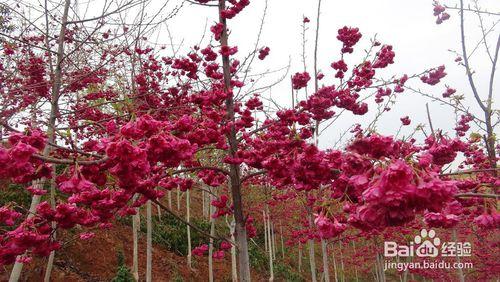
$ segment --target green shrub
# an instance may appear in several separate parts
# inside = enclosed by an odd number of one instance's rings
[[[249,256],[250,262],[252,267],[263,271],[267,271],[269,267],[268,266],[268,258],[265,252],[264,252],[256,246],[253,242],[249,241],[248,245],[249,251]]]
[[[4,206],[6,204],[10,202],[13,202],[17,204],[26,208],[30,207],[31,199],[31,195],[22,185],[16,184],[8,184],[8,187],[5,189],[0,189],[0,206]]]
[[[183,256],[186,256],[188,252],[187,233],[187,227],[184,223],[169,214],[163,216],[161,221],[156,217],[153,218],[153,230],[152,237],[153,243],[160,245],[171,251]],[[191,229],[191,244],[193,248],[199,245],[208,243],[209,239],[192,228]],[[198,219],[192,219],[191,222],[194,225],[207,232],[209,232],[210,227],[210,223],[206,221]],[[141,231],[146,233],[146,221],[143,217],[141,220]]]
[[[125,259],[122,251],[119,251],[117,256],[118,258],[118,266],[116,275],[112,280],[112,282],[134,282],[135,280],[132,275],[129,268],[125,265]]]
[[[306,280],[302,277],[289,266],[282,263],[275,262],[274,265],[274,270],[275,278],[279,281],[290,281],[297,282],[304,281]]]

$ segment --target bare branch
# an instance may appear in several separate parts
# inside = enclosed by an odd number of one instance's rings
[[[454,196],[457,198],[488,198],[497,199],[497,201],[500,197],[500,195],[496,194],[490,194],[472,193],[465,193],[461,194],[458,194]]]
[[[472,74],[467,53],[465,38],[465,34],[464,13],[463,0],[460,0],[460,22],[461,38],[462,52],[464,63],[465,69],[466,67],[466,72],[468,79],[470,85],[474,96],[477,102],[483,111],[487,111],[487,109],[483,102],[482,102],[476,87],[475,84]]]

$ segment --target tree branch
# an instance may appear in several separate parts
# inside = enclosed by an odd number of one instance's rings
[[[258,171],[253,173],[251,173],[241,178],[243,179],[241,181],[242,183],[251,178],[259,175],[262,175],[268,172],[263,170],[262,171]]]
[[[463,194],[458,194],[454,196],[457,198],[486,198],[499,199],[500,197],[500,195],[495,194],[491,194],[473,193],[461,193]]]
[[[464,13],[463,0],[460,0],[460,24],[461,36],[462,54],[464,62],[464,65],[466,69],[466,72],[468,79],[470,85],[474,96],[477,102],[483,111],[487,111],[487,108],[481,100],[473,79],[468,57],[466,47],[465,38],[464,15]]]
[[[492,172],[500,170],[500,168],[487,168],[489,169],[485,169],[467,170],[450,173],[439,174],[439,176],[450,176],[457,175],[472,174],[482,172]]]
[[[196,167],[183,169],[177,170],[170,173],[171,175],[180,174],[180,173],[196,171],[201,170],[212,170],[217,171],[226,175],[229,175],[229,172],[221,168],[216,167],[204,166],[199,166],[201,167]]]
[[[107,156],[103,158],[98,160],[84,161],[65,159],[59,159],[41,155],[37,154],[34,154],[33,157],[40,160],[51,163],[58,164],[75,164],[77,163],[81,165],[90,165],[99,164],[105,162],[110,159]]]

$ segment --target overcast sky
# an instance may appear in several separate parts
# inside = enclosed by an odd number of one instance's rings
[[[478,112],[463,70],[453,60],[457,57],[448,50],[459,50],[459,17],[456,11],[450,11],[451,19],[440,25],[435,25],[435,18],[432,13],[432,0],[407,1],[397,0],[351,0],[347,1],[323,0],[322,7],[318,61],[319,67],[327,77],[322,83],[332,83],[334,74],[330,66],[331,62],[339,59],[339,43],[336,38],[337,29],[345,25],[359,27],[363,37],[357,46],[357,51],[346,60],[357,64],[363,54],[363,50],[369,46],[369,39],[377,34],[378,40],[385,44],[393,45],[396,53],[396,62],[384,72],[385,76],[419,73],[426,69],[444,64],[447,68],[448,75],[443,82],[435,87],[426,87],[416,79],[411,85],[417,88],[440,95],[445,90],[445,83],[457,89],[459,93],[466,95],[473,112]],[[286,66],[291,59],[290,75],[302,70],[301,24],[304,15],[311,19],[310,28],[307,33],[308,70],[312,73],[312,60],[317,0],[269,0],[260,46],[269,46],[271,50],[270,56],[263,62],[256,63],[254,72],[276,69]],[[176,44],[182,43],[185,48],[197,44],[204,32],[205,24],[212,25],[217,18],[217,11],[213,8],[194,6],[187,6],[169,22],[169,28]],[[231,31],[230,45],[239,45],[239,56],[245,56],[254,46],[265,5],[263,0],[252,0],[250,5],[240,15],[229,21]],[[412,128],[405,128],[400,134],[407,134],[417,123],[427,123],[425,111],[425,103],[430,101],[418,94],[406,92],[398,97],[394,110],[384,115],[378,127],[379,131],[385,134],[395,134],[400,126],[399,117],[408,115],[413,119]],[[340,133],[355,122],[365,124],[370,121],[375,111],[375,106],[371,103],[370,114],[361,117],[347,114],[324,132],[320,139],[323,146],[328,147],[335,143]],[[484,48],[482,45],[471,58],[481,93],[485,94],[491,65],[485,54]],[[435,127],[451,130],[455,122],[455,115],[451,108],[432,101],[430,107]],[[473,49],[481,37],[476,15],[468,12],[466,19],[469,49]],[[290,84],[287,80],[272,89],[272,97],[285,105],[290,103]],[[500,1],[481,0],[481,6],[493,12],[500,12]],[[490,34],[488,42],[492,46],[498,35],[500,27]],[[169,44],[168,36],[163,31],[158,38],[159,43]],[[490,26],[499,18],[485,17],[485,25]],[[267,83],[277,79],[281,74],[270,75]],[[500,74],[496,80],[497,90],[500,85]],[[447,5],[454,6],[456,2],[446,1]],[[498,95],[494,95],[495,102],[500,102]]]
[[[360,63],[365,49],[370,46],[370,39],[377,35],[377,39],[384,44],[392,45],[396,53],[395,63],[380,73],[385,77],[417,74],[429,68],[445,65],[448,75],[438,86],[428,87],[415,78],[408,85],[439,96],[446,90],[445,84],[457,89],[457,94],[463,94],[472,113],[480,113],[472,94],[463,68],[453,61],[458,56],[449,50],[460,52],[460,39],[459,16],[456,10],[448,10],[452,18],[441,25],[436,25],[433,10],[432,0],[323,0],[322,7],[318,59],[319,69],[327,76],[320,83],[328,86],[336,82],[330,64],[339,59],[340,44],[336,37],[338,29],[344,26],[358,27],[363,35],[354,52],[346,57],[348,65]],[[317,0],[268,0],[263,29],[259,47],[268,46],[272,50],[264,62],[258,61],[252,66],[252,74],[286,67],[290,62],[290,68],[287,79],[261,95],[270,96],[284,106],[291,106],[291,99],[289,77],[296,72],[302,72],[302,20],[304,16],[310,18],[306,47],[308,71],[312,74],[315,24],[317,5]],[[170,32],[175,49],[180,48],[179,54],[185,54],[205,36],[200,46],[209,45],[211,33],[207,30],[218,20],[217,8],[188,4],[184,4],[176,16],[170,19],[153,34],[149,36],[149,41],[167,46],[164,53],[171,55],[170,41],[166,26]],[[411,92],[407,91],[399,95],[392,111],[385,113],[378,124],[377,130],[382,134],[395,135],[401,125],[400,118],[407,115],[413,120],[411,126],[403,128],[399,135],[408,135],[418,123],[427,125],[425,104],[429,103],[434,126],[453,133],[456,117],[452,108]],[[241,60],[254,49],[265,5],[265,0],[251,0],[251,4],[240,14],[228,22],[231,33],[228,44],[239,46],[239,51],[236,57]],[[369,103],[370,112],[362,117],[346,113],[323,133],[320,139],[320,146],[324,148],[332,146],[339,139],[339,135],[355,123],[369,124],[377,111],[372,98]],[[484,44],[480,45],[471,57],[471,64],[475,72],[476,84],[482,97],[487,97],[491,63],[486,55]],[[474,13],[466,12],[467,49],[473,50],[481,39],[478,19]],[[88,17],[93,13],[100,13],[104,0],[78,0],[80,13],[89,2]],[[500,13],[500,0],[477,0],[483,10]],[[165,0],[152,0],[145,12],[146,16],[154,14],[165,4]],[[282,71],[268,75],[259,82],[261,87],[273,82],[286,73]],[[500,72],[495,78],[494,108],[498,110],[500,81]],[[500,31],[500,26],[496,27],[488,36],[488,45],[493,47]],[[488,29],[499,21],[500,17],[484,16],[484,25]],[[165,14],[180,5],[183,0],[169,0]],[[458,0],[442,0],[443,5],[458,6]],[[129,12],[129,22],[140,11],[136,8]],[[414,136],[422,140],[422,132]],[[464,0],[467,6],[472,0]],[[312,91],[312,82],[308,92]]]

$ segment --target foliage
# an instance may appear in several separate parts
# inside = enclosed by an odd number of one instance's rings
[[[276,278],[278,281],[282,281],[299,282],[306,281],[301,275],[297,273],[295,269],[288,265],[286,265],[280,262],[276,262],[275,264],[274,262],[274,274]]]
[[[153,217],[153,230],[152,237],[153,243],[164,247],[168,250],[176,253],[179,255],[186,256],[188,252],[187,233],[186,225],[171,215],[165,213],[160,220],[156,217]],[[191,227],[191,243],[193,247],[198,245],[205,244],[208,242],[207,238],[200,234]],[[193,225],[199,226],[202,230],[209,231],[210,225],[211,224],[201,219],[192,219],[191,221]],[[141,218],[141,231],[146,233],[146,222],[145,218]]]
[[[250,263],[252,267],[252,268],[262,270],[268,270],[269,268],[268,258],[267,254],[254,244],[250,242],[249,247],[249,253]]]
[[[117,255],[118,265],[116,276],[112,279],[112,282],[134,282],[135,280],[132,275],[129,268],[125,265],[125,258],[123,252],[124,251],[119,251]]]
[[[26,208],[29,207],[31,199],[31,195],[22,185],[18,184],[14,184],[10,183],[12,184],[7,184],[5,188],[0,189],[0,206],[3,206],[11,202],[16,203],[16,204]]]

